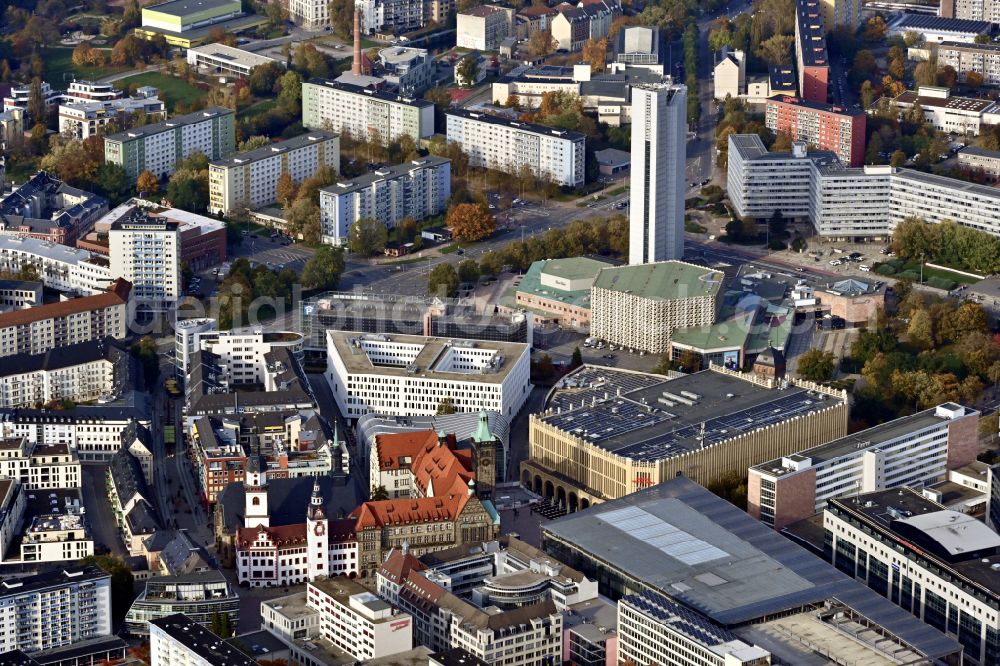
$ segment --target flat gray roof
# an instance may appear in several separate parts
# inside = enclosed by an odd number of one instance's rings
[[[720,372],[708,370],[672,379],[661,376],[585,365],[564,378],[550,394],[546,407],[549,411],[536,417],[544,422],[616,454],[637,460],[652,461],[670,458],[796,417],[800,417],[836,405],[840,399],[792,385],[782,390],[768,389],[748,381]]]
[[[205,109],[166,120],[119,132],[106,136],[107,140],[126,142],[130,140],[153,135],[167,131],[173,130],[178,127],[203,122],[219,116],[230,115],[236,115],[233,110],[220,107],[210,107]]]
[[[456,339],[396,334],[371,334],[329,330],[326,338],[334,344],[348,372],[355,374],[367,374],[406,377],[435,378],[453,381],[462,381],[482,383],[501,383],[521,356],[528,352],[528,345],[521,343]],[[468,347],[481,350],[489,350],[503,356],[503,362],[491,372],[455,372],[435,370],[441,359],[442,354],[449,345],[458,348]],[[414,360],[415,372],[409,372],[406,366],[374,365],[365,351],[353,341],[389,341],[422,347]]]
[[[795,456],[801,459],[810,458],[813,465],[825,462],[858,452],[918,431],[949,422],[947,418],[936,414],[936,407],[911,415],[902,417],[799,452]],[[792,471],[781,467],[781,458],[754,466],[753,468],[762,472],[779,475]],[[967,410],[965,414],[976,414],[974,410]]]
[[[224,7],[230,5],[239,11],[240,5],[239,0],[169,0],[169,1],[154,5],[149,5],[142,9],[159,12],[181,17],[208,10],[212,10]]]
[[[961,646],[854,580],[686,477],[679,477],[648,489],[580,511],[542,525],[543,545],[555,555],[567,545],[591,560],[590,566],[603,566],[626,577],[633,590],[649,589],[660,592],[700,612],[726,628],[835,598],[930,657],[956,653]]]
[[[336,133],[319,130],[317,131],[310,131],[290,139],[269,144],[256,149],[236,154],[226,159],[210,161],[210,165],[220,167],[234,167],[246,165],[260,160],[290,152],[309,145],[313,145],[338,137]]]

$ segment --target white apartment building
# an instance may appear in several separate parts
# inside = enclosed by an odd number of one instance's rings
[[[1000,105],[989,99],[971,98],[952,96],[948,87],[920,86],[917,91],[907,91],[896,97],[893,101],[898,108],[901,115],[908,109],[916,105],[920,107],[926,120],[938,131],[978,136],[982,125],[1000,123]]]
[[[132,283],[132,298],[141,304],[152,309],[164,309],[179,298],[181,287],[181,255],[179,223],[165,218],[151,216],[144,208],[137,208],[117,218],[111,223],[108,235],[111,273],[124,278]]]
[[[180,612],[149,621],[150,666],[257,666],[258,662],[193,620]]]
[[[333,578],[318,578],[307,585],[307,603],[319,612],[319,636],[357,660],[380,659],[412,648],[412,616],[397,610],[346,575]]]
[[[289,0],[288,4],[289,20],[307,30],[319,30],[330,25],[329,3],[322,0]]]
[[[53,505],[53,512],[34,515],[25,529],[20,546],[20,559],[16,559],[13,554],[8,554],[7,564],[26,564],[30,566],[44,563],[75,562],[94,554],[95,543],[85,523],[80,499],[72,500],[67,499],[66,504],[59,506]]]
[[[0,312],[6,312],[39,307],[43,304],[43,285],[39,282],[10,279],[0,279]]]
[[[327,332],[327,365],[326,377],[341,414],[351,422],[368,413],[403,415],[434,415],[442,401],[449,398],[458,412],[493,410],[510,419],[518,413],[530,391],[530,349],[527,344],[444,339],[413,335],[362,334],[332,330]]]
[[[76,451],[82,462],[107,462],[123,445],[123,436],[135,422],[147,428],[151,425],[148,416],[137,414],[135,410],[113,406],[80,406],[72,410],[48,410],[14,409],[0,410],[0,439],[24,438],[29,444],[64,445]]]
[[[887,238],[897,223],[912,215],[932,224],[948,220],[995,235],[1000,235],[1000,189],[909,169],[879,165],[860,168],[846,168],[828,152],[806,154],[801,148],[783,157],[771,156],[756,135],[732,135],[729,142],[728,189],[737,215],[756,216],[760,213],[779,210],[787,217],[803,216],[801,189],[806,167],[797,160],[807,162],[811,185],[808,217],[820,236],[831,238]]]
[[[64,444],[55,444],[47,445],[29,441],[25,438],[0,439],[0,478],[15,479],[27,490],[66,489],[80,487],[82,481],[80,461],[77,451]]]
[[[92,295],[106,292],[114,281],[107,258],[96,255],[88,251],[28,237],[0,234],[0,269],[14,273],[29,265],[36,269],[43,284],[51,289],[83,295]]]
[[[982,75],[984,84],[988,86],[995,86],[1000,85],[1000,44],[979,44],[947,41],[938,45],[938,65],[943,66],[951,66],[957,72],[960,81],[965,82],[970,71]]]
[[[3,98],[3,110],[6,111],[16,108],[26,110],[31,93],[31,84],[12,85],[9,95]],[[47,108],[61,100],[63,93],[59,91],[53,90],[50,84],[43,81],[40,88],[42,97]]]
[[[210,318],[196,318],[190,319],[177,320],[174,325],[175,331],[175,342],[174,361],[177,375],[184,378],[190,370],[193,355],[201,349],[200,342],[202,336],[214,336],[218,329],[217,320]]]
[[[303,125],[310,130],[326,130],[357,138],[378,142],[385,145],[403,135],[407,135],[417,142],[434,134],[434,105],[429,101],[386,93],[348,83],[322,79],[312,79],[302,84]]]
[[[638,664],[684,664],[688,666],[766,666],[771,664],[771,653],[759,646],[749,645],[730,632],[714,624],[710,620],[656,592],[646,590],[640,593],[626,596],[618,601],[618,659]]]
[[[457,142],[469,157],[469,166],[489,168],[516,175],[523,166],[529,166],[537,177],[550,179],[561,186],[575,187],[583,184],[585,177],[585,136],[580,133],[552,128],[532,123],[524,123],[493,115],[462,109],[452,109],[447,112],[447,140]]]
[[[994,0],[942,0],[939,9],[939,16],[976,21],[987,21],[993,23],[1000,23],[1000,4]]]
[[[165,178],[173,173],[178,163],[197,151],[205,154],[210,160],[221,159],[235,151],[235,111],[219,107],[212,107],[203,110],[110,135],[105,138],[105,159],[124,168],[130,180],[134,182],[140,173],[148,170],[159,178]]]
[[[996,577],[1000,566],[1000,536],[980,520],[964,513],[948,510],[910,488],[867,493],[852,499],[833,499],[823,512],[824,536],[834,565],[932,627],[963,644],[965,663],[981,666],[996,664],[1000,658],[1000,586]]]
[[[714,324],[723,275],[715,271],[676,260],[658,263],[606,268],[600,271],[591,289],[591,336],[627,348],[661,355],[670,349],[670,337],[674,329]]]
[[[73,566],[29,576],[5,575],[0,585],[0,653],[18,649],[28,653],[60,647],[110,635],[112,631],[110,576],[95,566]]]
[[[76,402],[88,402],[115,396],[122,388],[122,367],[128,364],[128,352],[115,346],[109,338],[102,341],[94,340],[58,348],[42,354],[20,354],[6,358],[0,373],[0,408],[31,407],[64,400]]]
[[[323,131],[314,131],[293,138],[209,163],[209,213],[226,215],[260,207],[277,201],[276,188],[279,179],[287,173],[297,185],[314,174],[320,166],[329,166],[338,172],[340,167],[339,135]]]
[[[901,487],[921,487],[945,480],[950,469],[955,469],[974,461],[979,412],[953,403],[945,403],[934,408],[888,422],[785,457],[749,468],[748,513],[777,529],[820,512],[831,498],[852,496],[862,493]]]
[[[109,337],[123,340],[127,333],[129,296],[131,291],[131,284],[124,280],[118,279],[108,292],[47,304],[38,304],[31,308],[0,314],[0,358],[17,354],[39,354],[53,348]]]
[[[457,14],[457,23],[456,46],[477,51],[495,51],[499,49],[500,43],[510,35],[513,29],[513,17],[515,13],[513,9],[497,5],[481,5]]]
[[[967,146],[957,153],[957,158],[959,166],[981,170],[986,176],[989,181],[994,182],[1000,179],[1000,151],[992,151],[973,146]]]
[[[450,159],[433,156],[427,156],[402,164],[379,169],[350,180],[343,180],[320,190],[320,205],[323,242],[338,246],[347,243],[350,226],[359,219],[374,218],[391,229],[408,217],[419,221],[445,212],[451,194]]]
[[[97,135],[110,124],[114,123],[121,127],[121,123],[129,116],[140,111],[145,112],[153,122],[161,120],[167,115],[164,102],[156,97],[148,98],[141,97],[117,99],[105,102],[100,101],[67,103],[60,104],[58,111],[60,133],[81,140]]]
[[[117,99],[121,99],[124,95],[123,91],[115,88],[113,83],[101,83],[85,80],[74,80],[69,85],[67,89],[62,95],[62,102],[67,103],[109,102]],[[152,88],[145,87],[139,90],[147,91]]]
[[[746,93],[746,59],[744,51],[731,49],[726,45],[720,53],[719,60],[716,64],[713,71],[714,98],[718,100],[724,100],[728,97],[737,98]]]
[[[247,78],[257,66],[273,63],[284,67],[283,61],[249,51],[219,43],[212,43],[199,46],[193,46],[187,49],[187,62],[191,67],[201,69],[220,74],[227,74]],[[321,11],[327,12],[324,6]]]
[[[0,550],[6,553],[15,535],[20,533],[23,517],[27,503],[27,491],[14,479],[0,477]]]
[[[456,0],[359,0],[355,5],[355,11],[360,12],[362,29],[365,34],[380,32],[391,34],[403,34],[417,30],[432,22],[444,24],[456,8]]]
[[[684,209],[686,162],[686,138],[687,86],[664,83],[633,86],[632,93],[631,164],[630,169],[631,199],[629,233],[629,264],[639,264],[680,259],[684,253]]]

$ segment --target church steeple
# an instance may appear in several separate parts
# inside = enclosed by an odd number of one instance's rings
[[[267,461],[260,452],[258,443],[254,441],[250,454],[246,459],[244,484],[245,498],[244,527],[269,526],[268,494],[267,481]]]

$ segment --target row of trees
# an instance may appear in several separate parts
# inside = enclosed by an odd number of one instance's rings
[[[893,234],[892,245],[893,251],[903,259],[909,261],[926,261],[991,274],[1000,272],[1000,238],[984,232],[948,221],[938,224],[928,224],[917,218],[910,217],[898,224]]]

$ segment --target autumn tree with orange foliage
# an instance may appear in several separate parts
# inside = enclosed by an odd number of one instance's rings
[[[494,217],[483,204],[466,204],[454,205],[449,211],[447,217],[447,224],[451,229],[456,240],[465,241],[475,241],[483,239],[493,233],[496,227],[496,222]]]
[[[591,38],[584,44],[582,52],[582,60],[590,64],[592,73],[604,73],[606,66],[608,39],[606,37],[601,39]]]

